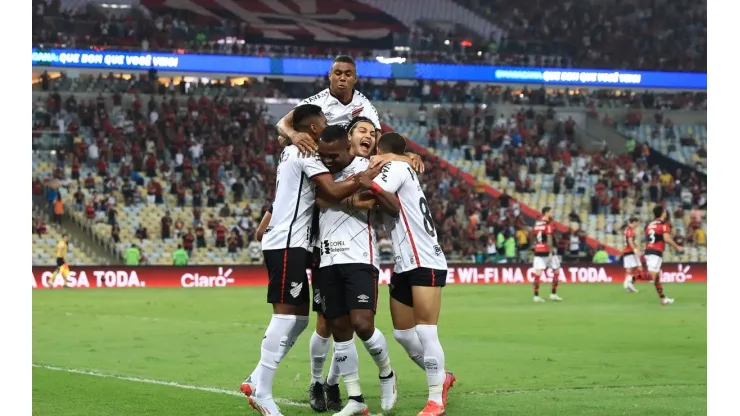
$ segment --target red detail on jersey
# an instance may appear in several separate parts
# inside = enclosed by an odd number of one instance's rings
[[[630,239],[634,240],[635,236],[634,228],[630,226],[629,226],[624,230],[625,247],[623,251],[623,254],[627,255],[628,254],[634,254],[634,251],[630,245]]]
[[[671,228],[669,224],[662,221],[663,220],[656,219],[647,225],[645,229],[646,246],[645,250],[647,254],[655,254],[662,255],[665,249],[665,245],[664,234],[670,234]]]
[[[535,240],[534,253],[550,253],[550,247],[548,246],[547,237],[548,235],[552,235],[554,231],[553,225],[551,221],[541,218],[540,220],[536,221],[532,232]]]
[[[412,248],[413,253],[416,264],[417,267],[421,267],[418,253],[412,233],[405,213],[402,205],[400,205],[400,211],[409,239],[410,244]],[[398,199],[400,204],[400,199],[396,193]]]

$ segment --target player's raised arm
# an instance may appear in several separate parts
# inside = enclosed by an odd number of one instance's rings
[[[369,167],[373,168],[384,165],[389,162],[394,161],[401,161],[409,164],[416,173],[424,173],[424,163],[419,155],[412,153],[404,153],[400,154],[390,153],[384,153],[386,154],[372,156],[370,159],[370,163]]]

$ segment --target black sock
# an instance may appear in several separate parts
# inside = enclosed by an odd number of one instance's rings
[[[360,403],[364,403],[364,399],[363,395],[359,395],[361,396],[349,396],[349,399]]]
[[[393,377],[394,376],[394,372],[392,370],[388,375],[383,377],[384,376],[379,376],[380,379],[389,379]]]

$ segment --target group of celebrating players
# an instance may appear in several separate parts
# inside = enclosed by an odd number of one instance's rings
[[[381,391],[381,406],[384,411],[393,409],[398,398],[396,375],[391,365],[386,338],[375,326],[378,295],[379,258],[376,243],[376,229],[381,226],[391,235],[396,264],[390,282],[390,306],[395,338],[405,349],[411,359],[425,372],[429,388],[429,398],[420,416],[444,416],[448,392],[455,382],[455,376],[446,370],[444,353],[437,332],[441,301],[441,289],[446,284],[447,262],[438,242],[430,209],[417,175],[424,170],[418,156],[406,153],[406,139],[397,133],[378,134],[381,126],[376,111],[370,102],[354,88],[357,77],[354,60],[341,55],[332,63],[329,88],[305,100],[277,124],[281,144],[285,146],[278,165],[275,197],[258,230],[269,278],[267,300],[273,307],[273,315],[262,341],[260,361],[251,375],[244,380],[240,389],[250,398],[250,404],[260,415],[281,415],[272,395],[274,375],[279,364],[308,325],[309,303],[312,299],[317,322],[310,344],[312,382],[309,388],[309,404],[316,412],[335,411],[338,416],[369,415],[360,385],[358,355],[353,338],[357,335],[378,367]],[[324,378],[324,368],[332,337],[335,343],[328,376]],[[341,375],[349,398],[343,407],[338,384]],[[309,296],[307,268],[312,268],[313,297]]]

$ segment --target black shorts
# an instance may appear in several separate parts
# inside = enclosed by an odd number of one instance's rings
[[[60,267],[65,264],[65,262],[64,258],[60,257],[57,257],[56,259],[56,263],[57,267]]]
[[[326,319],[333,319],[348,315],[350,310],[372,310],[374,314],[377,309],[378,285],[379,270],[370,264],[340,264],[324,267],[319,270],[320,280],[319,286],[322,310]]]
[[[312,255],[308,256],[309,262],[307,268],[311,269],[312,274],[312,279],[311,283],[313,294],[313,311],[321,314],[322,312],[321,302],[320,281],[320,273],[319,269],[320,261],[320,249],[314,246]]]
[[[444,287],[446,284],[447,270],[438,270],[427,268],[417,268],[405,272],[392,274],[389,289],[391,297],[405,305],[413,307],[412,286],[433,287]]]
[[[269,278],[267,294],[267,302],[272,304],[281,303],[292,305],[299,305],[308,303],[309,299],[308,277],[306,271],[307,258],[310,256],[309,252],[302,248],[291,248],[287,249],[264,250],[263,254]]]

